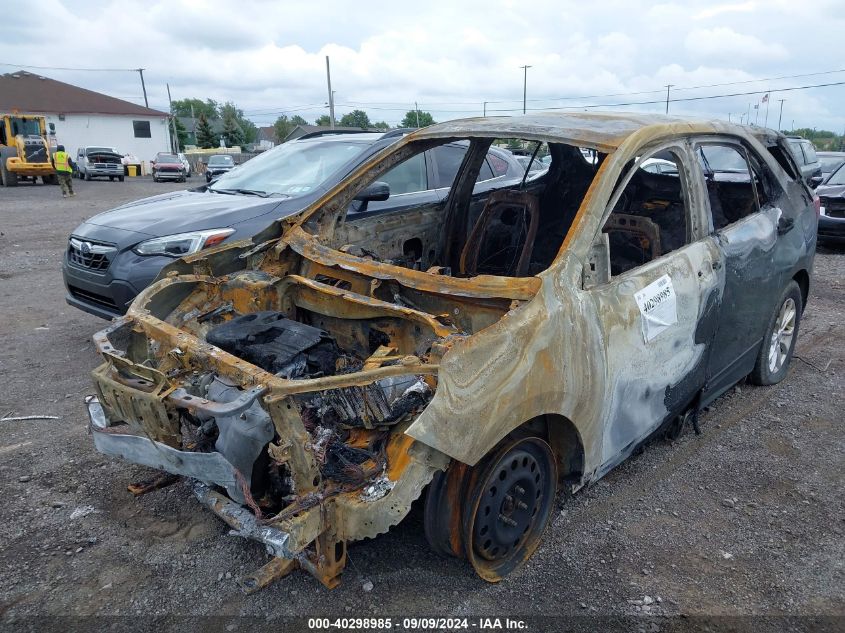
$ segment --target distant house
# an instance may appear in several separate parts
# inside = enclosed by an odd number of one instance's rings
[[[255,145],[257,145],[260,150],[265,150],[273,148],[279,142],[276,136],[275,129],[273,126],[258,127],[258,133]]]
[[[186,141],[185,145],[198,145],[196,138],[196,130],[199,124],[199,117],[184,117],[180,116],[176,117],[185,129],[187,133]],[[223,121],[219,118],[207,119],[212,130],[219,143],[219,138],[223,136]]]
[[[78,147],[87,146],[113,147],[123,154],[130,153],[143,160],[151,160],[159,151],[169,151],[171,146],[168,122],[168,113],[149,108],[25,71],[17,71],[0,75],[0,112],[24,115],[42,115],[46,117],[49,128],[55,130],[55,140],[74,156]]]

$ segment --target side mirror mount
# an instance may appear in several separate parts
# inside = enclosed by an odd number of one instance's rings
[[[813,176],[809,178],[809,183],[812,188],[815,188],[819,186],[823,180],[823,176],[817,175],[818,176]]]
[[[381,181],[375,181],[357,194],[354,199],[361,202],[380,201],[386,201],[390,196],[390,187],[388,183]]]
[[[607,233],[602,232],[595,240],[588,253],[582,272],[582,286],[585,290],[608,282],[610,279],[610,264],[609,237]]]
[[[777,231],[778,235],[782,235],[790,231],[794,226],[794,219],[781,216],[778,221],[777,227]]]

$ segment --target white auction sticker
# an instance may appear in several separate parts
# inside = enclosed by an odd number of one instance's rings
[[[642,316],[642,331],[646,342],[650,341],[673,324],[677,323],[676,296],[670,276],[664,275],[638,292],[634,296]]]

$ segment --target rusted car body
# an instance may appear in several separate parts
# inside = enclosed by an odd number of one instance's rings
[[[425,532],[434,550],[468,559],[483,578],[497,582],[535,551],[560,486],[573,491],[605,474],[658,431],[677,432],[706,405],[747,374],[760,384],[778,382],[786,372],[809,287],[818,220],[812,201],[779,134],[713,122],[640,115],[582,113],[453,121],[417,131],[370,160],[314,205],[251,239],[176,260],[135,300],[127,314],[94,338],[105,362],[93,372],[98,396],[88,399],[94,440],[99,451],[193,479],[196,496],[241,534],[264,543],[274,559],[244,582],[253,589],[300,566],[332,588],[346,563],[346,543],[377,536],[402,520],[415,500],[425,493]],[[379,175],[426,149],[463,138],[471,142],[457,178],[440,202],[381,214],[360,208],[373,190],[383,196]],[[546,142],[552,159],[548,171],[492,192],[472,193],[489,144],[501,138],[521,138],[530,148]],[[649,159],[675,161],[678,173],[652,174],[637,167]],[[744,161],[747,168],[716,169],[716,161]]]

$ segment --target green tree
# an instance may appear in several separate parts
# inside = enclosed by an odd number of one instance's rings
[[[372,127],[372,125],[366,112],[359,110],[354,110],[351,112],[346,114],[340,119],[339,124],[340,127],[359,127],[365,129]]]
[[[822,151],[840,151],[842,147],[844,138],[829,130],[820,130],[809,128],[799,128],[794,130],[783,130],[784,133],[791,136],[799,136],[809,140],[815,145],[817,150]]]
[[[173,119],[176,131],[176,135],[178,140],[178,146],[182,149],[184,149],[188,141],[188,133],[185,127],[177,117],[174,117]]]
[[[218,109],[221,106],[215,101],[209,98],[205,101],[195,98],[187,98],[185,99],[172,101],[171,108],[171,113],[177,116],[188,117],[199,117],[204,114],[206,118],[211,120],[218,119],[220,116]]]
[[[223,137],[225,142],[228,147],[242,146],[245,142],[244,132],[239,123],[235,115],[230,111],[225,114],[223,121]]]
[[[409,110],[400,123],[400,127],[411,127],[415,128],[420,127],[425,127],[436,123],[429,112],[418,110]]]
[[[291,117],[290,122],[293,126],[302,125],[308,125],[307,121],[302,117],[298,115],[293,115],[295,116]]]
[[[240,141],[239,145],[256,142],[258,134],[257,126],[249,120],[245,118],[243,111],[231,102],[227,102],[217,108],[220,116],[225,122],[227,118],[234,120],[241,132]]]
[[[325,114],[318,117],[315,121],[315,125],[319,126],[328,127],[332,124],[329,115]]]
[[[285,115],[280,115],[273,125],[276,138],[279,143],[283,142],[293,129],[294,126],[289,118]]]
[[[200,114],[196,130],[196,137],[197,143],[200,148],[207,149],[213,148],[219,145],[218,141],[205,114]]]
[[[379,121],[381,122],[373,123],[373,127],[380,130],[389,130],[390,128],[389,124],[383,121]]]

